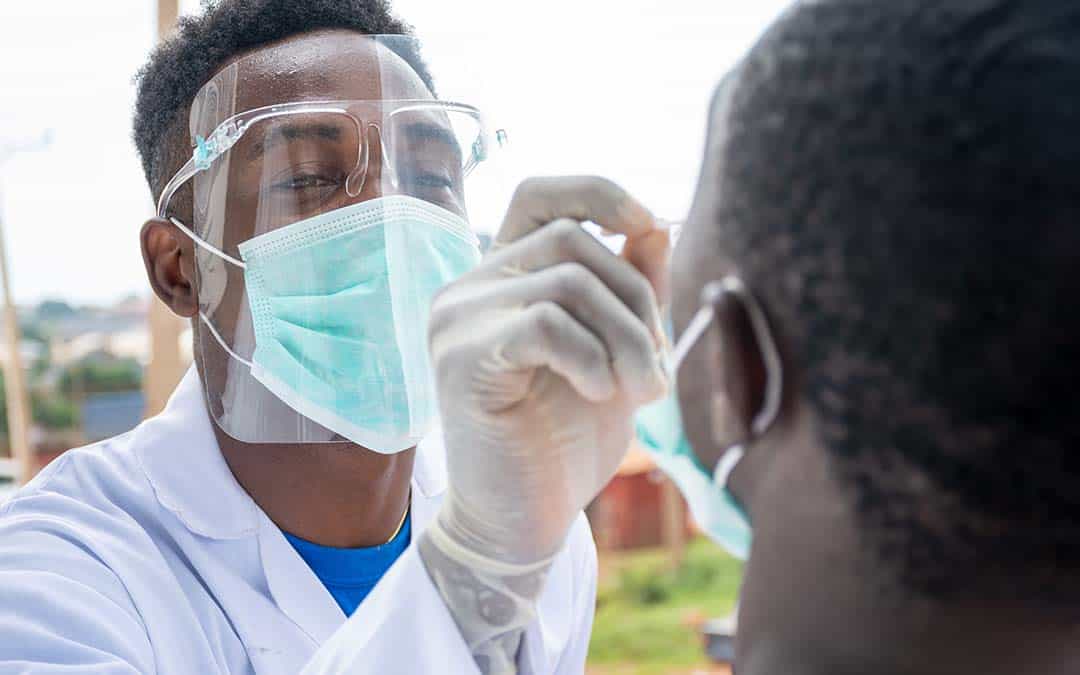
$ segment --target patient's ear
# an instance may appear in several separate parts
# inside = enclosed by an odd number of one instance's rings
[[[194,282],[194,245],[190,238],[169,220],[154,218],[145,222],[140,233],[141,250],[149,281],[156,295],[177,315],[187,318],[193,317],[198,310],[197,295]]]
[[[713,299],[715,318],[706,335],[707,350],[706,354],[711,386],[710,412],[713,441],[718,450],[746,442],[750,437],[753,419],[764,405],[767,373],[763,358],[764,351],[753,328],[745,301],[735,293],[726,292]]]

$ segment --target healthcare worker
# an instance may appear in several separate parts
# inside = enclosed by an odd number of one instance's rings
[[[427,346],[427,312],[436,289],[476,266],[481,254],[468,219],[470,200],[498,141],[476,108],[436,98],[434,81],[407,29],[375,0],[236,0],[210,4],[203,15],[183,20],[176,36],[157,49],[140,75],[134,135],[159,212],[141,228],[141,244],[150,283],[160,300],[193,323],[195,366],[183,379],[164,412],[121,437],[67,453],[0,508],[0,673],[298,673],[351,614],[356,622],[347,642],[328,646],[311,667],[313,672],[414,673],[520,672],[575,674],[583,671],[594,606],[596,553],[580,508],[605,477],[586,478],[578,503],[552,505],[552,529],[525,534],[517,505],[469,500],[473,486],[463,479],[450,497]],[[451,588],[469,589],[467,581],[430,573],[413,544],[443,506],[461,518],[445,520],[451,535],[517,533],[499,551],[541,577],[506,578],[507,589],[530,600],[524,619],[501,631],[462,634],[442,599]],[[650,215],[611,184],[597,179],[555,180],[523,185],[506,215],[506,229],[528,230],[561,216],[593,217],[613,231],[649,227]],[[631,264],[607,255],[633,289],[636,313],[624,312],[622,329],[647,337],[641,318],[658,316],[652,290]],[[485,486],[509,466],[478,445],[472,462]],[[474,596],[487,614],[505,612],[505,603],[490,595]],[[494,359],[529,358],[505,352]]]
[[[683,489],[701,526],[732,553],[748,558],[735,643],[738,675],[841,674],[1042,675],[1080,672],[1077,609],[1080,604],[1080,439],[1075,392],[1080,373],[1080,319],[1071,305],[1079,294],[1080,123],[1080,6],[1058,0],[818,0],[795,5],[766,34],[716,92],[698,190],[672,261],[673,394],[636,415],[637,432]],[[499,577],[544,565],[588,481],[609,470],[630,429],[630,416],[614,418],[650,389],[630,351],[647,336],[615,334],[633,303],[620,275],[602,265],[567,264],[561,253],[597,251],[572,223],[544,229],[563,246],[549,248],[538,233],[503,249],[440,294],[432,311],[432,351],[445,423],[451,496],[419,544],[430,569],[444,566],[472,584],[447,600],[467,637],[512,620],[512,610],[488,620],[468,600],[484,585],[524,616],[535,588],[508,589]],[[495,508],[520,514],[521,528],[499,534],[483,518]],[[352,622],[334,641],[364,632]]]

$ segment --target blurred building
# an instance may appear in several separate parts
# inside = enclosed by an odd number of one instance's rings
[[[149,339],[146,327],[147,302],[137,299],[130,299],[109,308],[86,308],[74,310],[70,313],[42,320],[43,330],[48,336],[50,361],[53,366],[64,367],[97,355],[134,359],[144,365],[149,357]]]
[[[684,501],[675,488],[644,450],[634,443],[611,481],[586,510],[598,548],[605,550],[621,550],[676,545],[680,545],[692,528]]]
[[[149,303],[146,298],[131,297],[113,305],[98,307],[73,307],[61,301],[48,301],[32,308],[19,309],[25,339],[21,347],[24,366],[29,372],[29,387],[37,417],[30,430],[30,443],[34,450],[33,471],[38,470],[68,449],[121,434],[135,427],[143,419],[147,406],[140,376],[151,359],[151,343],[147,325]],[[180,353],[183,365],[191,362],[191,332],[187,329],[180,337]],[[95,382],[92,375],[118,368],[127,374],[119,383],[116,379]],[[4,494],[4,460],[0,458],[0,501]],[[7,437],[0,439],[0,456],[6,454]],[[51,409],[52,417],[39,415],[43,409]],[[7,351],[0,349],[0,360]]]
[[[34,448],[34,469],[35,473],[69,449],[113,437],[133,429],[144,418],[145,400],[142,390],[131,391],[94,393],[86,395],[79,403],[79,427],[71,430],[47,430],[35,425],[31,433],[31,443]],[[3,498],[3,487],[0,483],[0,502]]]
[[[132,391],[106,392],[89,395],[80,403],[80,414],[82,438],[84,442],[90,443],[106,439],[126,432],[137,426],[143,418],[145,407],[145,397],[142,389]]]

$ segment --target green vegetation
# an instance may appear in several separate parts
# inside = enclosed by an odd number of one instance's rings
[[[600,666],[602,672],[617,666],[617,673],[629,675],[659,675],[705,665],[702,639],[697,624],[703,619],[727,616],[733,609],[741,576],[741,564],[703,537],[690,543],[684,565],[672,571],[667,552],[657,550],[603,555],[601,559],[601,576],[594,629],[590,647],[589,666]]]
[[[44,344],[48,342],[48,332],[41,324],[35,321],[20,321],[20,329],[21,339],[24,341],[38,342]]]
[[[60,376],[58,390],[69,397],[77,397],[90,393],[116,392],[137,390],[141,388],[142,370],[138,362],[132,359],[115,359],[101,360],[93,359],[68,367]]]
[[[61,396],[47,396],[35,393],[31,397],[31,404],[33,421],[42,428],[50,430],[63,430],[77,428],[79,421],[79,414],[75,405],[69,400]],[[5,413],[4,426],[6,430],[6,411]]]
[[[68,399],[61,395],[34,391],[30,394],[32,419],[34,423],[45,429],[52,430],[63,430],[77,428],[79,421],[79,415],[76,406]],[[3,377],[0,373],[0,440],[5,443],[8,430],[6,391],[3,385]]]

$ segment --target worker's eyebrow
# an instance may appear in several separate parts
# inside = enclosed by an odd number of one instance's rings
[[[457,146],[457,138],[449,130],[442,126],[430,123],[422,122],[411,122],[403,125],[403,131],[410,137],[420,140],[435,140],[453,146]]]
[[[446,146],[460,164],[462,154],[458,139],[451,131],[444,126],[427,122],[409,122],[401,126],[399,130],[409,142],[414,142],[419,145],[425,142],[432,141]]]
[[[272,125],[260,138],[249,144],[245,157],[249,160],[256,160],[263,156],[267,150],[277,145],[301,139],[315,138],[320,140],[339,141],[345,134],[339,125],[323,122],[301,122]]]

